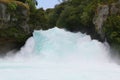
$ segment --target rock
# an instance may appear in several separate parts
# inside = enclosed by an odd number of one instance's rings
[[[96,27],[96,31],[97,31],[99,35],[100,33],[101,38],[104,39],[105,38],[105,34],[103,30],[103,25],[106,20],[107,20],[108,16],[112,15],[116,15],[116,14],[120,13],[120,5],[119,7],[120,3],[120,2],[116,2],[118,3],[113,3],[109,5],[105,4],[106,5],[100,5],[98,6],[96,14],[93,20],[93,24],[94,23]]]
[[[5,54],[6,53],[12,50],[14,50],[18,48],[18,43],[15,41],[11,39],[12,40],[8,39],[0,39],[0,56],[4,56]]]
[[[107,41],[111,47],[111,49],[115,50],[113,51],[118,51],[119,54],[120,52],[120,46],[119,48],[120,42],[120,35],[119,37],[120,33],[119,34],[120,30],[120,22],[119,24],[120,20],[120,0],[118,2],[109,4],[101,5],[98,6],[96,14],[94,18],[93,22],[95,25],[97,33],[100,34],[101,38],[105,39],[105,37]]]
[[[32,35],[32,32],[30,32],[28,21],[29,21],[29,7],[28,5],[18,1],[8,0],[0,0],[0,11],[1,9],[0,14],[0,54],[4,54],[14,49],[17,49],[24,45],[24,43],[29,36]]]
[[[101,38],[104,39],[105,37],[103,30],[103,26],[104,20],[105,22],[109,13],[109,6],[107,5],[99,5],[97,9],[97,12],[95,17],[93,21],[93,23],[94,23],[96,27],[96,31],[97,31],[99,35],[100,33]]]
[[[110,14],[113,15],[120,14],[120,1],[116,2],[118,3],[112,3],[110,6]]]

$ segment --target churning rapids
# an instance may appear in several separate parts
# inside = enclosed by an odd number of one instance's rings
[[[5,58],[0,59],[0,80],[120,80],[120,66],[113,62],[109,56],[110,52],[108,46],[96,40],[91,40],[90,36],[80,33],[74,33],[68,32],[62,29],[55,28],[44,31],[40,30],[41,31],[34,31],[33,36],[27,40],[25,46],[21,48],[21,49],[17,54],[13,55],[11,51]]]

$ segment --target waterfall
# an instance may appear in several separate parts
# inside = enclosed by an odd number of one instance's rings
[[[112,61],[109,55],[110,53],[109,47],[102,43],[96,40],[92,40],[90,36],[85,34],[79,33],[81,32],[75,33],[69,32],[55,27],[51,29],[47,30],[36,30],[33,32],[33,36],[29,38],[26,42],[26,44],[22,47],[20,51],[14,55],[9,55],[2,59],[0,59],[0,79],[3,80],[120,80],[120,66],[113,62]]]

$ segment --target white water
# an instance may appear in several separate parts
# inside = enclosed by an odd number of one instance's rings
[[[86,35],[87,34],[75,33],[71,33],[58,28],[54,28],[46,31],[36,31],[33,33],[33,37],[29,38],[24,47],[15,55],[9,56],[11,55],[6,56],[5,58],[0,60],[0,80],[120,80],[120,66],[113,62],[111,62],[109,55],[109,49],[107,46],[96,40],[91,40],[90,36]]]

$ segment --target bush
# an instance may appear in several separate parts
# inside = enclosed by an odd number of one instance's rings
[[[8,5],[8,9],[11,11],[12,10],[16,10],[17,6],[18,5],[14,2],[10,2]]]
[[[119,44],[120,46],[120,15],[111,15],[111,17],[110,15],[105,23],[104,22],[103,28],[105,29],[103,29],[107,39],[109,43],[114,44]]]

